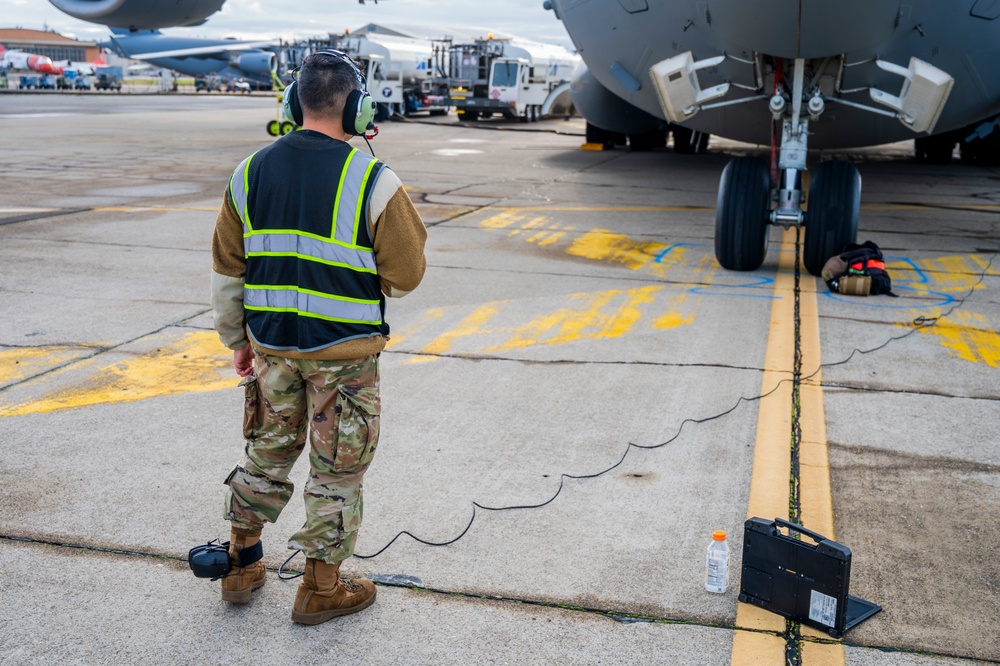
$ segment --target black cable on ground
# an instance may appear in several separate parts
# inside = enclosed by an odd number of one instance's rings
[[[463,530],[454,538],[437,542],[424,539],[407,530],[400,531],[386,544],[373,553],[365,555],[355,553],[354,557],[361,559],[372,559],[382,554],[402,536],[408,536],[417,542],[427,546],[438,547],[450,545],[464,537],[471,528],[477,517],[477,509],[488,511],[505,511],[541,508],[553,502],[562,492],[566,479],[589,479],[601,477],[619,467],[625,460],[632,448],[650,450],[665,447],[678,439],[688,423],[697,425],[720,419],[734,412],[741,404],[760,401],[776,392],[783,383],[791,382],[796,386],[818,374],[823,369],[847,364],[858,354],[865,355],[884,349],[893,342],[907,338],[918,330],[934,326],[963,305],[989,273],[996,258],[1000,253],[1000,246],[993,252],[975,283],[946,311],[935,317],[918,316],[911,321],[912,328],[903,334],[889,337],[885,342],[868,349],[854,348],[847,357],[839,361],[820,364],[811,374],[803,376],[801,369],[801,350],[799,346],[799,314],[800,244],[799,231],[797,229],[795,271],[795,323],[796,329],[795,362],[793,378],[779,380],[770,391],[748,398],[741,395],[729,409],[704,418],[685,418],[671,437],[660,443],[652,445],[644,445],[628,442],[624,452],[616,463],[600,471],[588,474],[573,474],[561,473],[558,488],[550,498],[539,503],[496,507],[488,506],[472,500],[472,515]],[[283,581],[300,577],[301,573],[290,576],[283,575],[284,568],[301,551],[296,551],[278,568],[278,575]],[[790,495],[790,510],[794,508],[793,521],[798,514],[797,489],[793,489],[794,503]],[[793,433],[793,441],[800,441],[802,426],[798,425],[797,432]],[[797,416],[798,398],[793,396],[793,417]],[[797,474],[793,471],[793,479],[797,479]],[[796,487],[797,481],[789,480]]]

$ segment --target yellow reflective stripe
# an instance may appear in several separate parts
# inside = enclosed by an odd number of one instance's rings
[[[251,222],[247,206],[248,202],[249,184],[248,179],[249,167],[252,159],[256,152],[245,159],[237,168],[234,172],[230,180],[229,189],[230,198],[246,230],[253,231]],[[242,190],[238,191],[236,187],[239,183],[238,177],[242,169]]]
[[[337,240],[338,218],[338,212],[340,203],[341,195],[348,172],[350,164],[357,152],[353,147],[345,162],[338,183],[331,223],[331,227],[330,240]]]
[[[379,305],[380,301],[376,299],[362,299],[344,296],[303,288],[293,285],[253,285],[245,284],[244,288],[248,290],[279,290],[294,291],[298,293],[309,294],[335,300],[362,304],[367,305]]]
[[[357,202],[353,230],[352,244],[357,245],[357,240],[361,218],[363,206],[365,199],[365,193],[367,185],[371,173],[377,161],[373,159],[369,161],[362,180]]]
[[[244,309],[248,310],[274,312],[294,313],[299,316],[317,319],[339,323],[377,325],[383,324],[381,320],[361,320],[333,317],[320,314],[301,311],[295,308],[281,308],[262,306],[252,306],[244,305]]]
[[[333,261],[293,252],[250,252],[245,256],[249,257],[258,256],[283,257],[292,257],[306,261],[309,261],[326,265],[343,268],[362,273],[376,274],[378,270],[355,266],[345,263]]]

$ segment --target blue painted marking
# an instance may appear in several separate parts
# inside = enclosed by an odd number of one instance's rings
[[[733,293],[728,290],[742,289],[773,284],[775,278],[761,277],[762,278],[742,284],[734,285],[715,285],[708,287],[696,287],[689,290],[690,293],[696,293],[705,295],[726,296],[741,298],[746,298],[770,300],[778,300],[783,297],[767,294]]]
[[[919,277],[919,282],[925,284],[929,283],[928,277],[911,259],[907,258],[903,258],[902,261],[907,264],[916,272]]]
[[[688,245],[684,243],[677,243],[670,246],[665,249],[654,259],[654,263],[660,263],[670,252],[676,248],[686,245]]]
[[[915,309],[927,307],[944,307],[955,301],[954,297],[942,292],[934,291],[929,291],[928,294],[939,297],[941,302],[917,305],[912,304],[902,305],[891,305],[883,302],[876,302],[876,299],[884,298],[891,301],[896,300],[889,297],[872,296],[866,297],[843,297],[838,294],[830,292],[826,293],[827,298],[841,302],[849,303],[860,306],[887,309]],[[894,291],[917,291],[919,290],[909,287],[895,287]]]

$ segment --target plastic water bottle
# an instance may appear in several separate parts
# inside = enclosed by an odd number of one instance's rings
[[[705,590],[715,593],[725,593],[727,588],[729,548],[726,540],[727,536],[726,531],[718,530],[713,533],[711,542],[707,550],[706,565],[706,575]]]

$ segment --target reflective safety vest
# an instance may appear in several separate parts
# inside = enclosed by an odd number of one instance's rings
[[[369,224],[368,202],[382,163],[344,143],[305,129],[286,136],[245,159],[234,172],[227,191],[243,225],[246,266],[244,301],[248,331],[255,342],[271,349],[311,352],[351,339],[389,334],[384,318],[385,301],[380,287]]]

